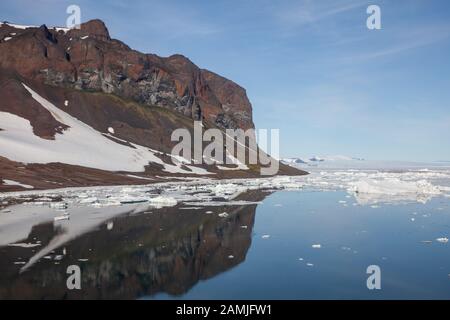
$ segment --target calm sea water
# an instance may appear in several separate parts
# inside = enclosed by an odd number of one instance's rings
[[[268,197],[257,208],[252,244],[243,263],[209,280],[201,282],[179,298],[194,299],[402,299],[450,299],[450,244],[439,243],[434,239],[450,235],[450,214],[449,199],[437,198],[426,204],[381,205],[377,208],[352,205],[353,201],[342,192],[279,192]],[[366,284],[368,276],[366,270],[369,265],[378,265],[381,269],[381,290],[368,290]],[[175,298],[166,294],[159,294],[156,298]],[[312,248],[316,244],[321,244],[321,249]],[[338,201],[347,201],[347,207]]]
[[[250,196],[250,200],[263,200],[259,205],[188,208],[181,206],[119,216],[61,245],[22,272],[20,270],[26,262],[64,233],[64,224],[57,227],[51,222],[30,226],[31,231],[24,243],[41,242],[41,246],[29,248],[4,246],[0,248],[0,299],[63,299],[97,298],[142,299],[433,299],[450,299],[450,243],[440,243],[435,239],[450,236],[450,198],[438,197],[425,204],[419,203],[371,206],[352,205],[355,201],[343,192],[305,191],[283,191],[270,194],[255,193]],[[82,274],[82,290],[69,291],[66,286],[67,265],[79,264]],[[381,290],[368,290],[366,269],[370,265],[378,265],[381,269]],[[227,211],[228,217],[219,214]],[[319,243],[321,248],[312,248]],[[90,218],[95,219],[95,211]]]

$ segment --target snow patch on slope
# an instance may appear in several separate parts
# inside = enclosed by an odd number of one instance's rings
[[[135,144],[130,143],[134,148],[117,143],[109,139],[93,128],[73,117],[43,98],[27,86],[23,84],[33,98],[52,114],[55,119],[70,127],[61,134],[55,134],[55,140],[46,140],[34,135],[32,127],[29,121],[16,115],[0,111],[0,127],[4,130],[0,131],[0,145],[1,143],[0,155],[14,161],[25,163],[52,163],[57,162],[111,171],[118,171],[141,172],[145,170],[145,166],[151,162],[162,165],[165,172],[184,174],[209,174],[207,170],[188,166],[192,171],[184,170],[178,166],[166,164],[148,148]]]
[[[34,187],[30,185],[23,184],[19,182],[13,180],[9,180],[5,179],[3,181],[3,185],[10,186],[18,186],[22,187],[26,189],[34,189]]]
[[[24,30],[31,28],[40,28],[37,26],[27,25],[13,24],[5,22],[6,23],[1,23],[1,25],[7,25],[14,28]],[[56,32],[62,31],[65,33],[66,33],[71,30],[69,29],[71,28],[61,27],[51,27],[47,29],[54,30],[58,31]]]

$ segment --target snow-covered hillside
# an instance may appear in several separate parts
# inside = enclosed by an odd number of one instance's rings
[[[0,146],[1,144],[0,155],[14,161],[25,163],[37,163],[44,164],[57,162],[111,171],[119,171],[140,172],[144,171],[144,167],[150,163],[162,165],[164,171],[171,173],[202,174],[209,174],[206,170],[197,167],[185,166],[193,171],[188,171],[181,168],[181,162],[177,165],[166,164],[156,156],[157,152],[153,151],[148,148],[132,143],[128,146],[114,141],[107,137],[113,137],[112,133],[102,133],[73,117],[48,101],[24,84],[23,85],[37,102],[50,112],[55,119],[69,128],[61,134],[56,134],[54,140],[43,139],[35,135],[29,121],[16,115],[5,112],[0,112]],[[116,140],[121,140],[115,137]]]

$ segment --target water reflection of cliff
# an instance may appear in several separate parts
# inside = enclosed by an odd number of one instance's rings
[[[186,292],[199,281],[213,277],[243,262],[251,243],[251,238],[257,205],[236,206],[206,207],[199,209],[184,209],[180,206],[119,217],[107,225],[102,225],[96,230],[83,235],[61,247],[39,261],[24,273],[19,273],[22,261],[27,262],[41,248],[0,247],[0,299],[132,299],[161,292],[166,292],[173,295],[180,295]],[[34,226],[26,242],[32,242],[34,238],[41,240],[44,247],[59,232],[65,232],[50,223]],[[66,287],[66,267],[73,264],[81,266],[82,290],[69,291]],[[262,200],[266,194],[259,192],[251,192],[244,195],[241,199],[256,201]],[[219,213],[228,212],[228,217],[220,217]]]

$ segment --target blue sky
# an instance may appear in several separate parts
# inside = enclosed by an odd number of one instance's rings
[[[0,2],[0,20],[26,24],[64,25],[67,17],[66,8],[69,4],[78,4],[81,8],[83,21],[98,17],[106,22],[112,36],[125,42],[135,49],[165,56],[180,52],[201,67],[209,69],[235,81],[246,88],[254,110],[254,120],[258,128],[280,128],[281,156],[343,154],[377,160],[450,160],[450,0],[308,0],[286,1],[258,0],[173,1],[115,0],[108,1],[16,0]],[[368,30],[366,26],[368,4],[379,4],[382,15],[382,30]]]

